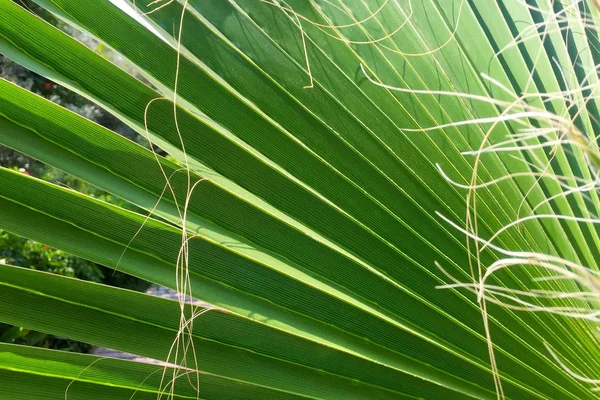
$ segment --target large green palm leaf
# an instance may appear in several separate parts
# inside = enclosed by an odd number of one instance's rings
[[[436,262],[461,282],[469,282],[469,251],[462,233],[443,220],[465,221],[465,191],[449,183],[440,170],[459,183],[471,180],[474,159],[460,153],[479,148],[490,124],[459,124],[463,121],[498,116],[502,110],[492,103],[442,93],[466,93],[512,102],[510,92],[549,93],[590,86],[569,99],[529,96],[529,105],[574,119],[577,128],[594,137],[598,114],[592,90],[597,57],[596,11],[583,2],[487,1],[292,2],[272,4],[255,0],[173,2],[161,8],[139,4],[145,26],[107,1],[54,0],[37,2],[126,57],[152,85],[147,85],[10,1],[0,0],[0,52],[98,103],[172,155],[178,163],[167,160],[107,130],[8,83],[0,81],[0,142],[88,181],[155,214],[148,218],[8,170],[0,170],[0,227],[149,280],[184,291],[217,307],[197,316],[191,337],[196,356],[167,357],[181,324],[178,304],[6,266],[0,269],[1,320],[202,370],[200,398],[407,398],[452,399],[497,397],[478,299],[466,289],[435,289],[449,281]],[[507,398],[594,399],[593,386],[570,377],[548,352],[548,345],[578,374],[598,377],[596,339],[588,322],[544,313],[526,313],[490,304],[487,310],[503,392]],[[579,148],[558,147],[551,152],[536,147],[528,152],[486,153],[477,173],[481,181],[518,174],[477,191],[478,234],[485,238],[519,216],[528,215],[536,204],[565,190],[554,180],[537,180],[530,160],[542,160],[555,174],[592,179],[585,155]],[[599,237],[594,223],[542,218],[503,232],[494,243],[506,249],[547,253],[597,269]],[[8,347],[0,368],[3,380],[39,379],[54,388],[73,379],[106,388],[105,398],[129,398],[132,385],[112,390],[112,380],[132,380],[148,368],[134,364],[88,380],[71,372],[92,359]],[[559,197],[535,210],[540,214],[588,217],[597,209],[598,199],[594,191]],[[502,285],[525,289],[541,271],[521,268],[503,276]],[[505,120],[497,124],[488,141],[499,142],[522,127],[516,120]],[[46,356],[64,364],[52,378],[34,362]],[[185,375],[175,387],[175,399],[191,395]],[[553,290],[573,290],[574,281],[548,282]],[[487,248],[479,256],[485,266],[500,256]],[[33,398],[31,393],[5,391],[0,398]],[[154,395],[165,387],[152,380],[145,391]],[[64,392],[49,390],[39,398],[64,398]],[[17,369],[18,357],[32,361]],[[441,130],[413,131],[448,124]]]

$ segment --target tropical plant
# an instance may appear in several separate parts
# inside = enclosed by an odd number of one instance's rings
[[[108,1],[36,0],[38,4],[131,61],[146,84],[9,0],[0,0],[0,53],[97,103],[171,155],[174,162],[10,83],[0,80],[0,143],[68,172],[146,210],[139,214],[7,169],[0,169],[0,228],[171,288],[211,304],[177,302],[72,279],[0,264],[0,321],[169,362],[158,366],[10,345],[0,345],[0,399],[187,398],[220,399],[593,399],[600,374],[596,320],[600,239],[597,228],[597,72],[600,56],[595,3],[577,0],[370,0],[361,2],[249,0],[180,0],[116,6]]]
[[[112,271],[105,267],[71,255],[61,250],[10,233],[0,229],[0,263],[29,268],[132,289],[147,290],[147,283],[120,272]],[[119,120],[78,94],[58,85],[0,55],[0,77],[14,83],[131,139],[144,139]],[[83,181],[7,147],[0,145],[0,166],[13,169],[59,185],[62,185],[108,202],[136,210],[130,203],[125,202],[106,192],[98,189]],[[85,352],[91,347],[87,344],[60,338],[12,325],[0,324],[0,342],[18,343],[58,349]],[[44,9],[29,1],[21,1],[22,4],[50,23],[67,32],[74,32],[73,28],[59,21]],[[85,44],[94,50],[109,55],[113,54],[82,34],[76,36],[85,39]]]

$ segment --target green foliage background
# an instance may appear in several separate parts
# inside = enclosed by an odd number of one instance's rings
[[[183,0],[136,4],[137,12],[127,12],[108,1],[35,0],[72,29],[47,24],[10,0],[0,0],[0,51],[46,79],[81,94],[166,151],[160,154],[92,121],[86,107],[71,111],[0,78],[0,141],[92,185],[84,194],[64,187],[60,177],[50,183],[14,168],[0,168],[0,228],[199,299],[204,302],[180,303],[106,285],[6,264],[0,265],[0,320],[9,324],[173,363],[160,378],[141,363],[122,363],[79,354],[0,343],[0,400],[64,399],[67,394],[87,399],[157,398],[167,391],[170,398],[329,400],[597,399],[597,383],[580,377],[600,377],[595,292],[582,294],[586,278],[600,276],[600,197],[596,190],[600,180],[588,156],[598,154],[599,101],[593,90],[600,85],[599,11],[592,2],[573,0],[422,0],[311,1]],[[97,188],[135,205],[141,212],[112,204]],[[533,307],[510,307],[506,295],[518,306],[529,298]],[[47,265],[64,267],[60,255]],[[88,46],[85,35],[99,45]]]

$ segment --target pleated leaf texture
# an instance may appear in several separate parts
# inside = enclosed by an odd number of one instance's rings
[[[107,46],[133,65],[134,76],[11,0],[0,0],[0,53],[96,103],[169,154],[167,158],[6,81],[0,79],[0,143],[82,179],[145,210],[136,213],[8,169],[0,168],[0,228],[178,291],[201,301],[185,303],[0,264],[0,321],[169,363],[165,366],[0,344],[0,399],[429,399],[593,399],[600,374],[597,330],[599,245],[597,180],[599,119],[597,94],[600,43],[596,26],[600,13],[594,1],[564,0],[178,0],[153,3],[99,0],[35,0],[56,17]]]

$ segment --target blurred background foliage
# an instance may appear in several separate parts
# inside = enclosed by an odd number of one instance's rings
[[[23,238],[0,229],[0,263],[8,264],[100,283],[141,291],[148,289],[149,283],[126,274],[80,258],[47,245]],[[16,84],[147,147],[149,142],[101,108],[75,93],[45,78],[22,67],[0,54],[0,77]],[[136,211],[141,211],[129,203],[75,177],[0,144],[0,165],[51,182],[61,185],[110,203]],[[90,350],[90,345],[5,324],[0,324],[0,342],[30,345],[70,351],[83,352]],[[66,25],[32,2],[25,0],[14,0],[19,4],[24,5],[41,18],[56,26],[121,67],[132,72],[126,61],[98,43],[92,38]]]

